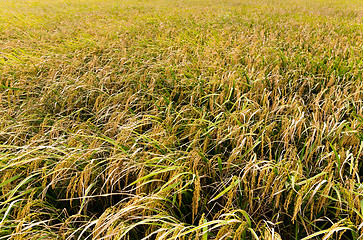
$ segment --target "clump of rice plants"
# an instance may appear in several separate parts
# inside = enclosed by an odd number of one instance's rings
[[[18,1],[4,0],[0,9],[0,206],[0,239],[199,239],[203,240],[216,239],[362,239],[363,235],[363,69],[363,3],[359,1],[310,0],[281,2],[269,0],[193,0],[189,1],[163,0],[50,1],[46,0]]]

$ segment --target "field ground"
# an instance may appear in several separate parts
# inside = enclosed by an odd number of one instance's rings
[[[264,0],[138,0],[75,1],[65,0],[2,0],[0,11],[0,178],[0,239],[212,239],[363,239],[363,33],[363,2],[356,0],[294,0],[286,1]]]

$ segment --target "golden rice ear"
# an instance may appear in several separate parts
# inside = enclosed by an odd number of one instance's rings
[[[198,211],[199,205],[200,199],[201,201],[200,195],[201,191],[201,187],[200,178],[198,173],[197,171],[196,176],[194,182],[193,200],[192,201],[192,222],[196,221],[195,220],[195,217]]]

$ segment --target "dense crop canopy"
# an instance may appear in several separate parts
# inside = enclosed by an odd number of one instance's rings
[[[119,0],[93,1],[2,0],[0,11],[0,178],[0,239],[312,239],[361,239],[363,235],[363,42],[363,2],[356,0],[299,0],[283,1],[261,0],[143,0],[137,1]]]

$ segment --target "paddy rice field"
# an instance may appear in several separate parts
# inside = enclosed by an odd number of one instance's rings
[[[89,239],[129,240],[150,239],[223,239],[227,240],[332,239],[363,239],[363,99],[363,2],[356,0],[116,0],[17,0],[0,0],[0,239],[61,239],[66,240]]]

